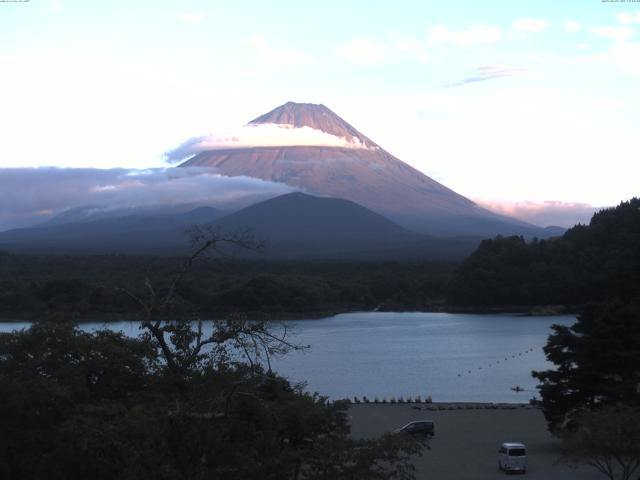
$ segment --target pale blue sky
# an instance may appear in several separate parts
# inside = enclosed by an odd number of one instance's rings
[[[210,1],[32,0],[25,3],[0,3],[0,167],[42,166],[146,168],[164,166],[163,153],[192,136],[235,128],[288,100],[323,103],[390,152],[465,196],[488,202],[557,201],[609,205],[638,194],[640,111],[640,3],[593,0],[447,1]]]

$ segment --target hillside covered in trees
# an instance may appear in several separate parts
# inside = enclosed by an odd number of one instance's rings
[[[634,198],[614,208],[602,210],[594,215],[589,225],[576,225],[559,238],[527,242],[521,237],[499,237],[483,241],[476,251],[457,269],[449,286],[449,302],[454,305],[579,305],[615,297],[627,300],[640,294],[640,198]]]
[[[574,311],[583,304],[617,297],[624,301],[640,295],[640,199],[635,198],[594,215],[589,225],[578,225],[555,239],[526,241],[522,236],[500,237],[483,241],[475,252],[460,264],[449,262],[338,262],[241,260],[230,258],[208,258],[197,264],[183,281],[178,292],[185,316],[197,311],[205,318],[223,318],[232,312],[243,312],[254,318],[301,318],[357,310],[420,311],[521,311],[533,306],[562,305]],[[78,320],[117,319],[130,318],[137,306],[122,292],[146,279],[167,283],[183,260],[179,257],[101,255],[97,256],[28,256],[0,252],[0,319],[35,319],[61,315]]]
[[[418,262],[300,262],[250,261],[208,258],[195,265],[181,284],[178,292],[184,316],[190,316],[195,310],[204,318],[223,318],[232,312],[241,312],[253,318],[301,318],[357,310],[424,310],[441,309],[446,295],[446,286],[456,265],[452,263]],[[0,253],[0,319],[38,319],[63,316],[81,321],[132,318],[138,307],[123,290],[138,290],[145,278],[166,286],[185,259],[178,257],[110,256],[31,256]]]

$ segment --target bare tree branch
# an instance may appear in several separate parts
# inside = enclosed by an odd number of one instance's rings
[[[166,362],[166,366],[176,379],[184,378],[203,361],[208,358],[215,363],[211,356],[229,356],[232,351],[241,352],[253,371],[257,371],[257,366],[262,358],[267,362],[268,369],[271,370],[271,356],[302,348],[287,340],[287,329],[284,328],[281,335],[274,335],[265,322],[251,322],[241,316],[233,316],[223,320],[215,320],[211,322],[211,333],[205,334],[202,320],[196,316],[195,325],[188,321],[178,321],[173,318],[172,310],[178,297],[178,288],[195,263],[211,253],[226,256],[231,253],[228,249],[240,251],[257,251],[264,245],[255,240],[249,231],[243,230],[229,233],[210,226],[195,226],[188,231],[192,244],[192,252],[187,258],[172,278],[167,288],[162,292],[156,288],[149,278],[145,278],[144,285],[147,292],[146,298],[127,289],[120,289],[141,307],[142,315],[141,328],[149,333]]]

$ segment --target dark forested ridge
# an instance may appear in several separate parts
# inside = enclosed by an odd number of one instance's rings
[[[0,232],[0,250],[16,253],[38,255],[127,255],[188,256],[191,251],[190,233],[194,227],[210,226],[228,233],[246,231],[263,245],[259,250],[237,251],[236,254],[247,260],[323,260],[327,261],[436,260],[461,260],[476,248],[482,237],[468,236],[439,237],[420,234],[406,229],[377,213],[353,202],[337,198],[317,197],[299,192],[294,192],[256,203],[232,213],[205,207],[163,214],[153,211],[121,212],[105,217],[100,210],[95,216],[76,220],[72,212],[61,215],[47,224],[26,228]]]
[[[602,210],[594,215],[589,225],[577,225],[558,238],[527,242],[521,237],[499,237],[483,241],[479,247],[457,270],[449,287],[449,298],[451,303],[459,305],[548,305],[552,304],[575,305],[616,297],[627,300],[640,294],[640,198],[634,198],[614,208]]]
[[[185,314],[197,311],[204,318],[216,318],[240,311],[254,317],[305,317],[357,310],[445,310],[476,311],[499,310],[524,311],[530,306],[554,305],[573,306],[611,298],[630,299],[640,293],[640,199],[634,199],[594,215],[589,225],[578,225],[556,239],[526,241],[521,237],[499,237],[485,241],[461,264],[446,262],[270,261],[208,258],[197,264],[181,285],[180,294]],[[183,257],[165,257],[109,255],[87,256],[34,256],[0,253],[0,319],[32,319],[50,315],[69,315],[79,320],[129,318],[137,306],[121,291],[148,278],[162,288],[184,261]]]
[[[305,317],[348,311],[379,308],[390,310],[423,310],[442,309],[446,286],[456,264],[428,262],[290,262],[225,260],[207,259],[195,265],[181,284],[179,294],[186,316],[197,310],[203,318],[219,318],[233,312],[243,312],[253,317]],[[166,285],[185,260],[180,257],[91,256],[35,256],[0,254],[0,319],[34,319],[53,315],[71,317],[78,320],[131,318],[137,306],[121,289],[134,289],[147,277],[161,288]]]
[[[222,243],[245,249],[255,248],[252,239],[240,235],[228,236],[207,230],[194,235],[193,254],[178,260],[181,265],[147,265],[143,282],[132,280],[142,265],[122,257],[89,263],[83,278],[69,279],[55,286],[50,279],[38,293],[52,299],[57,321],[36,321],[28,328],[0,335],[0,478],[33,480],[48,479],[228,479],[249,478],[306,480],[345,479],[415,480],[411,458],[422,453],[428,441],[408,435],[386,434],[374,439],[351,439],[345,401],[328,402],[325,396],[304,392],[304,384],[296,385],[272,372],[270,358],[306,348],[287,338],[287,331],[237,314],[208,322],[212,331],[206,333],[196,311],[198,297],[193,288],[184,283],[193,267],[200,267],[200,277],[211,265],[202,261]],[[102,278],[117,282],[102,287],[132,299],[137,307],[125,309],[140,321],[141,334],[135,339],[107,329],[83,333],[72,321],[70,308],[88,296],[89,283],[104,265],[112,267]],[[33,258],[3,257],[2,271],[11,278],[11,271],[43,275],[60,274],[51,258],[29,265]],[[175,270],[167,275],[161,269]],[[62,296],[59,306],[54,301]]]

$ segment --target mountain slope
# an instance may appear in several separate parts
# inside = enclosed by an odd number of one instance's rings
[[[465,238],[449,239],[433,238],[408,231],[380,215],[347,200],[315,197],[296,192],[264,201],[218,219],[213,219],[221,212],[206,208],[197,209],[182,215],[149,217],[133,216],[111,218],[60,225],[34,227],[0,233],[0,250],[31,253],[78,254],[183,254],[188,252],[190,242],[184,231],[194,224],[207,224],[227,232],[250,230],[256,240],[264,242],[265,246],[259,253],[233,252],[246,257],[273,259],[342,259],[346,260],[405,259],[460,259],[467,255],[478,245],[480,238]]]
[[[479,242],[479,238],[447,239],[432,238],[409,231],[380,215],[353,202],[341,199],[316,197],[298,192],[294,192],[265,201],[219,219],[213,224],[227,230],[251,229],[257,239],[266,241],[263,256],[282,258],[342,258],[346,259],[403,258],[419,258],[442,259],[461,258],[472,250]]]
[[[111,208],[93,205],[77,207],[66,210],[46,221],[34,226],[39,227],[45,227],[88,222],[92,222],[100,220],[114,220],[126,217],[135,217],[146,222],[167,223],[176,222],[180,223],[189,222],[190,217],[196,223],[204,219],[212,220],[225,213],[212,207],[206,207],[190,204],[180,204],[178,205],[163,205],[121,208]]]
[[[17,252],[47,254],[100,254],[105,253],[128,254],[155,254],[184,253],[188,246],[188,238],[184,231],[194,224],[210,223],[225,213],[209,207],[200,207],[184,213],[142,216],[136,215],[113,217],[69,223],[58,223],[54,221],[53,224],[0,232],[0,250],[7,250]]]
[[[355,138],[361,143],[361,148],[318,146],[251,147],[202,151],[180,165],[216,167],[220,173],[229,176],[244,175],[287,184],[308,193],[350,200],[384,215],[405,227],[420,232],[439,235],[471,235],[492,236],[498,234],[519,234],[544,237],[548,236],[543,229],[512,218],[494,214],[425,175],[388,153],[323,105],[288,103],[253,120],[251,124],[257,125],[271,123],[313,128],[349,140]]]

